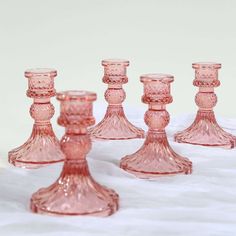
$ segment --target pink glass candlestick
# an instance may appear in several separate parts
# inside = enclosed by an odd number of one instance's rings
[[[54,114],[54,106],[51,104],[50,99],[51,97],[55,96],[54,81],[58,71],[51,69],[30,69],[25,72],[25,75],[28,79],[28,84],[27,97],[33,98],[34,102],[30,109],[30,113],[32,117],[35,121],[31,135],[29,139],[21,146],[9,152],[8,157],[10,163],[18,167],[27,168],[36,168],[53,163],[59,162],[64,160],[64,156],[60,148],[59,140],[56,137],[53,131],[50,121]]]
[[[120,166],[123,169],[135,175],[140,178],[156,178],[163,175],[182,174],[190,174],[192,171],[192,163],[186,158],[182,157],[173,151],[168,142],[165,129],[169,122],[169,114],[166,110],[165,106],[172,102],[172,97],[170,94],[170,83],[174,81],[174,76],[163,74],[148,74],[141,76],[140,80],[144,85],[144,93],[142,100],[144,103],[149,104],[149,108],[145,115],[144,119],[149,128],[146,139],[142,147],[138,151],[133,154],[125,156],[121,161]]]
[[[47,188],[42,188],[34,194],[31,199],[31,208],[33,212],[37,213],[57,215],[81,215],[104,216],[112,215],[111,214],[118,210],[118,196],[114,191],[99,184],[91,177],[86,159],[86,155],[91,148],[91,143],[90,136],[87,131],[87,127],[93,125],[95,122],[92,112],[92,102],[96,100],[96,94],[94,93],[83,91],[65,91],[57,94],[57,98],[61,103],[61,113],[57,123],[67,129],[61,141],[61,147],[66,157],[63,169],[61,174],[57,181]]]
[[[104,73],[103,82],[108,84],[108,88],[105,93],[105,99],[109,104],[105,116],[102,121],[92,128],[90,130],[92,137],[99,139],[118,140],[125,139],[144,138],[144,131],[141,129],[136,127],[129,122],[126,117],[123,110],[122,103],[125,99],[126,95],[122,85],[128,82],[128,78],[126,75],[126,68],[129,64],[129,61],[123,60],[103,60],[102,64],[104,67]]]
[[[221,67],[221,64],[215,63],[193,63],[193,67],[195,70],[195,78],[193,82],[194,86],[199,87],[199,91],[195,97],[195,101],[199,108],[195,119],[192,125],[188,128],[183,131],[179,132],[175,135],[175,141],[181,143],[187,143],[196,145],[211,146],[227,148],[234,148],[236,144],[236,137],[228,133],[221,128],[218,124],[215,117],[213,109],[217,102],[217,97],[214,92],[214,88],[219,86],[220,82],[218,79],[218,71]]]

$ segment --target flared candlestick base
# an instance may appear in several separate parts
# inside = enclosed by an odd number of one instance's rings
[[[103,186],[97,183],[90,175],[87,164],[86,160],[80,160],[82,161],[74,160],[76,161],[70,160],[71,161],[66,160],[61,175],[57,181],[49,187],[41,189],[32,195],[31,202],[31,210],[36,213],[46,214],[53,215],[79,215],[102,216],[108,216],[117,211],[118,207],[118,195],[114,191]]]
[[[8,157],[9,162],[15,166],[25,168],[38,168],[50,164],[63,161],[64,159],[64,155],[61,151],[59,141],[56,137],[52,129],[51,123],[46,125],[34,125],[32,133],[30,137],[26,143],[19,147],[9,152]]]
[[[221,128],[218,124],[215,118],[214,112],[212,111],[203,111],[199,110],[195,119],[192,125],[188,128],[181,132],[178,132],[175,136],[175,141],[181,143],[185,143],[197,145],[219,147],[226,148],[231,149],[229,148],[234,148],[236,145],[236,137],[228,133]]]
[[[122,106],[109,105],[106,112],[104,119],[94,127],[93,127],[89,130],[92,137],[96,139],[118,140],[128,139],[143,138],[144,136],[144,131],[141,129],[136,127],[129,122],[126,117]]]
[[[172,148],[169,145],[165,132],[161,132],[149,131],[146,138],[145,142],[141,148],[135,153],[131,155],[128,155],[121,159],[120,167],[126,171],[131,173],[140,178],[149,179],[153,179],[162,176],[177,174],[191,174],[192,170],[192,163],[186,158],[182,157],[174,152]]]

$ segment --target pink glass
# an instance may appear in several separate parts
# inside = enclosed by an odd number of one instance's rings
[[[193,82],[194,86],[199,87],[199,91],[195,97],[195,101],[199,108],[195,119],[192,125],[188,128],[183,131],[179,132],[175,135],[175,141],[181,143],[187,143],[196,145],[211,146],[226,148],[234,148],[236,144],[236,137],[228,133],[221,128],[218,124],[215,117],[213,109],[217,102],[217,97],[214,92],[214,88],[219,86],[220,82],[218,79],[218,71],[221,67],[221,64],[217,63],[193,63],[192,67],[195,69],[195,78]]]
[[[192,163],[186,158],[182,157],[176,153],[174,151],[170,146],[167,139],[165,128],[168,124],[170,119],[169,114],[166,110],[166,104],[172,103],[172,97],[170,93],[170,84],[174,79],[173,75],[161,74],[149,74],[141,76],[140,80],[144,85],[144,93],[142,100],[144,103],[149,104],[149,108],[144,117],[145,122],[149,128],[146,139],[142,147],[138,151],[133,154],[125,156],[120,163],[120,167],[126,171],[131,173],[140,178],[157,178],[164,175],[183,174],[190,174],[192,171]]]
[[[10,163],[18,167],[27,168],[36,168],[53,163],[59,162],[64,160],[64,156],[60,148],[59,140],[56,137],[53,131],[50,121],[54,114],[54,106],[51,104],[50,99],[51,97],[55,96],[54,81],[57,74],[57,71],[53,69],[30,69],[25,72],[25,77],[28,78],[28,85],[27,96],[34,99],[34,101],[30,109],[30,113],[32,117],[35,121],[31,135],[29,139],[21,146],[9,152],[8,157]]]
[[[66,129],[65,135],[61,138],[61,147],[66,157],[63,169],[61,174],[57,181],[47,188],[43,188],[32,195],[31,202],[31,208],[33,212],[37,213],[55,215],[82,215],[103,216],[107,216],[112,214],[118,210],[118,196],[114,191],[99,184],[91,177],[86,159],[86,154],[91,150],[91,142],[90,135],[87,131],[87,128],[95,123],[92,111],[92,102],[96,100],[96,94],[94,93],[83,91],[65,91],[57,94],[57,98],[61,103],[61,112],[58,120],[58,124],[65,127]]]
[[[141,129],[136,127],[129,122],[126,117],[123,110],[122,103],[125,99],[126,95],[122,85],[128,82],[128,78],[126,75],[126,68],[129,64],[129,61],[125,60],[103,60],[102,63],[104,67],[104,73],[103,82],[108,84],[108,88],[105,93],[105,98],[109,105],[108,106],[105,116],[102,121],[98,123],[95,127],[91,128],[90,130],[92,137],[97,139],[120,140],[125,139],[144,138],[144,131]]]

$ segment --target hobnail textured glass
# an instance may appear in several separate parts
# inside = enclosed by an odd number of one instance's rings
[[[108,84],[108,88],[105,93],[105,98],[109,105],[108,106],[105,116],[102,121],[98,123],[95,127],[91,128],[90,130],[92,137],[97,139],[120,140],[125,139],[144,138],[144,131],[141,129],[136,127],[129,122],[126,117],[123,110],[122,103],[125,99],[126,95],[122,85],[128,82],[128,78],[126,75],[126,68],[129,64],[129,61],[125,60],[103,60],[102,63],[104,67],[104,73],[103,82]]]
[[[218,71],[221,67],[221,64],[217,63],[193,63],[193,67],[195,70],[195,78],[192,85],[199,87],[199,91],[195,97],[195,101],[199,109],[197,113],[196,117],[192,125],[188,128],[183,131],[179,132],[175,135],[175,141],[181,143],[187,143],[191,144],[198,145],[228,148],[234,148],[236,144],[236,137],[228,133],[221,128],[217,123],[213,109],[217,102],[217,97],[214,92],[214,88],[219,86],[220,82],[218,79]]]
[[[172,103],[172,97],[170,93],[170,84],[174,79],[173,75],[161,74],[148,74],[141,76],[140,80],[144,85],[144,93],[142,100],[144,103],[149,104],[149,108],[144,117],[145,122],[149,128],[145,141],[142,147],[136,152],[134,154],[128,155],[121,159],[120,167],[126,171],[131,173],[140,178],[156,178],[163,175],[184,174],[190,174],[192,171],[192,163],[186,158],[182,157],[176,153],[174,151],[170,146],[167,139],[165,128],[169,122],[169,114],[166,110],[166,104]]]
[[[53,131],[50,121],[54,114],[54,106],[51,104],[50,99],[51,97],[55,96],[54,79],[57,75],[57,71],[53,69],[30,69],[25,72],[25,77],[28,78],[28,85],[27,96],[34,99],[34,101],[30,109],[30,113],[32,117],[35,121],[31,135],[29,139],[21,146],[9,152],[8,157],[10,163],[18,167],[27,168],[36,168],[53,163],[59,162],[64,160],[64,156],[60,148],[59,140],[56,137]]]
[[[60,176],[55,183],[34,193],[31,199],[31,210],[36,213],[56,215],[81,215],[104,216],[110,215],[118,210],[118,195],[114,191],[99,184],[91,177],[86,159],[86,155],[91,148],[91,142],[90,135],[87,131],[87,127],[93,125],[95,122],[92,111],[92,102],[96,100],[96,94],[94,93],[83,91],[65,91],[57,94],[57,98],[61,103],[61,112],[58,120],[58,124],[65,127],[66,129],[65,135],[61,138],[61,146],[66,158],[62,172]]]

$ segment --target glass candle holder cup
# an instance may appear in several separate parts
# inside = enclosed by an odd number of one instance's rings
[[[122,105],[123,101],[125,100],[126,94],[122,86],[129,81],[126,75],[126,69],[130,62],[126,60],[110,60],[103,60],[102,64],[104,67],[104,73],[103,82],[108,84],[108,88],[105,93],[105,98],[108,103],[109,104],[105,115],[102,121],[95,126],[90,129],[91,135],[92,137],[97,139],[118,140],[126,139],[143,138],[144,136],[144,131],[141,129],[136,127],[128,121],[125,115]]]
[[[217,97],[213,89],[221,85],[218,79],[218,71],[221,67],[221,64],[217,63],[203,62],[198,63],[193,63],[192,67],[195,69],[195,78],[192,85],[199,87],[199,91],[195,97],[195,102],[199,108],[195,119],[191,126],[186,129],[175,134],[175,141],[181,143],[185,143],[212,147],[233,148],[236,146],[236,137],[223,130],[217,123],[213,109],[217,102]]]
[[[166,109],[166,105],[172,102],[172,97],[170,93],[170,84],[174,79],[173,75],[163,74],[148,74],[141,76],[140,80],[144,85],[144,94],[142,97],[142,102],[148,104],[148,111],[145,113],[144,120],[149,128],[145,141],[142,147],[137,151],[134,154],[128,155],[121,159],[120,167],[126,171],[140,178],[146,178],[153,179],[162,176],[178,174],[190,174],[192,171],[192,163],[186,158],[182,157],[171,148],[167,139],[165,128],[168,125],[170,117]]]
[[[92,104],[96,99],[96,94],[91,92],[83,91],[66,91],[57,94],[57,98],[60,102],[61,111],[60,116],[58,119],[58,124],[65,127],[66,131],[60,142],[62,150],[66,157],[60,177],[49,187],[41,189],[32,195],[31,202],[31,210],[36,213],[55,215],[79,215],[102,216],[107,216],[112,214],[118,210],[118,204],[119,198],[116,192],[103,186],[96,182],[90,174],[86,158],[87,153],[91,150],[91,142],[90,135],[87,131],[87,128],[95,123],[92,110]]]
[[[60,148],[59,140],[56,137],[53,131],[50,121],[54,114],[54,107],[50,101],[51,97],[55,96],[54,80],[57,74],[57,71],[53,69],[30,69],[25,72],[25,76],[28,80],[28,85],[27,96],[33,99],[33,104],[31,105],[30,112],[31,116],[35,121],[31,135],[29,139],[21,146],[10,151],[8,155],[9,162],[14,165],[18,167],[27,168],[38,168],[50,164],[62,161],[64,160],[64,156]]]

